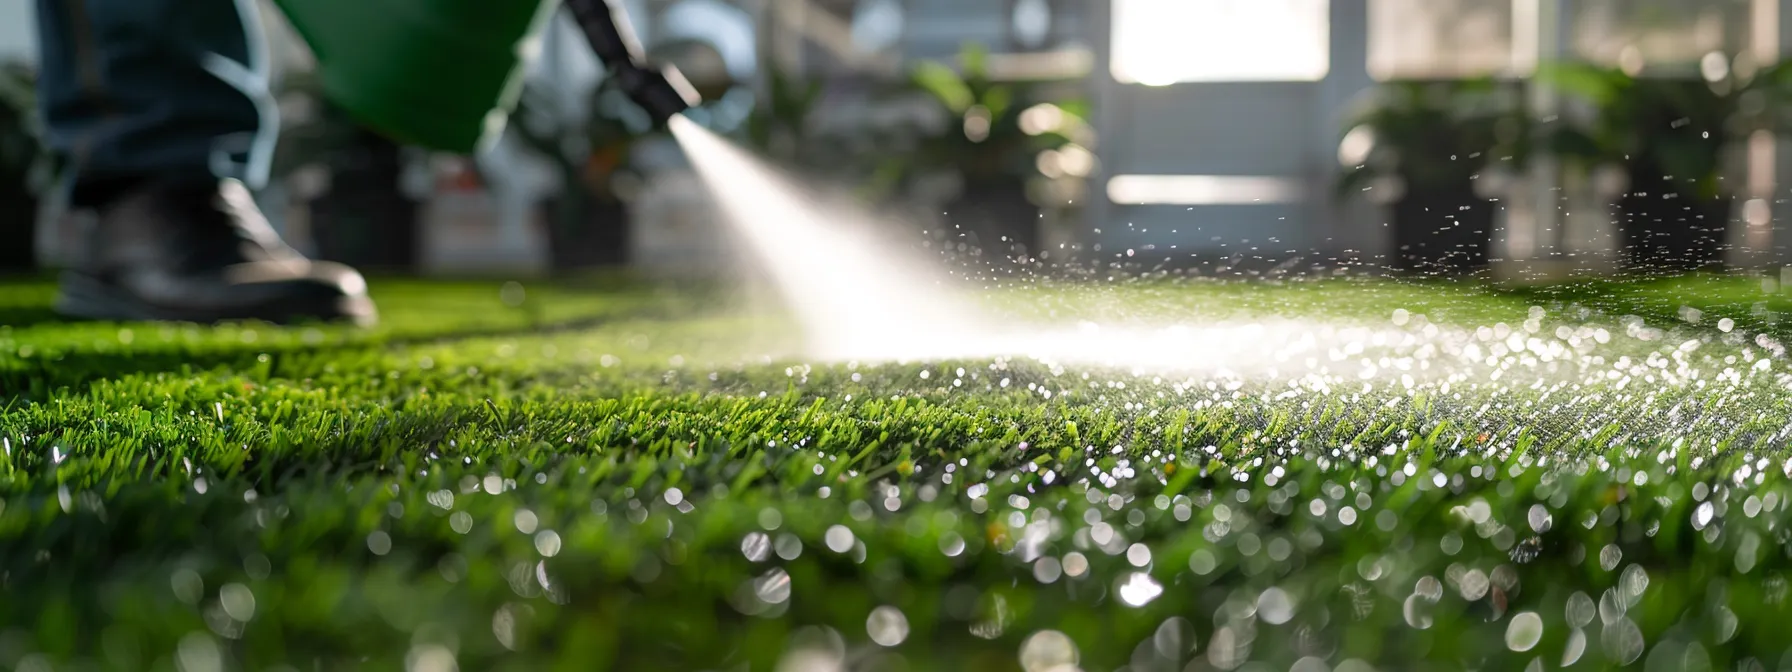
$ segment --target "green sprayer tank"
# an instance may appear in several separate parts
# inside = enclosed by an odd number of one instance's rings
[[[466,153],[474,150],[487,130],[502,125],[520,90],[523,58],[559,0],[277,0],[278,5],[315,54],[325,96],[369,127],[403,143],[439,150]]]

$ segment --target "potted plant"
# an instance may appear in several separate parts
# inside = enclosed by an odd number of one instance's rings
[[[1485,195],[1484,177],[1523,166],[1526,134],[1519,86],[1489,78],[1462,80],[1404,81],[1385,83],[1349,122],[1339,154],[1346,167],[1337,186],[1344,195],[1365,195],[1386,206],[1393,240],[1392,268],[1397,271],[1442,275],[1470,275],[1488,267],[1496,206]]]
[[[1584,170],[1615,169],[1625,183],[1613,207],[1624,261],[1631,270],[1641,272],[1682,272],[1721,267],[1734,196],[1721,178],[1727,150],[1756,130],[1780,127],[1773,115],[1782,114],[1788,73],[1784,66],[1769,67],[1744,80],[1638,76],[1620,69],[1581,64],[1558,64],[1544,70],[1545,79],[1586,104],[1588,114],[1553,125],[1545,135],[1551,150]]]
[[[50,155],[44,146],[34,92],[35,77],[29,66],[10,61],[0,65],[0,271],[27,271],[35,268],[36,226],[39,196],[47,185],[51,174]]]
[[[950,223],[973,236],[973,244],[1004,256],[1024,256],[1038,250],[1039,207],[1029,198],[1028,181],[1039,176],[1039,153],[1064,148],[1072,142],[1061,130],[1071,124],[1043,130],[1022,127],[1023,114],[1044,101],[1034,85],[993,82],[988,73],[986,52],[973,44],[961,52],[959,71],[939,62],[923,62],[912,70],[910,84],[924,93],[949,122],[943,130],[925,135],[918,144],[914,169],[957,173],[962,189],[943,209]],[[1059,105],[1059,116],[1071,115],[1071,105]]]
[[[418,262],[420,203],[404,191],[403,180],[408,163],[404,147],[363,125],[325,98],[314,73],[295,73],[282,85],[283,108],[302,112],[288,115],[274,165],[275,176],[290,175],[307,166],[321,168],[327,179],[305,204],[309,214],[310,231],[319,257],[370,269],[405,271],[414,269]]]
[[[651,121],[620,92],[606,85],[595,90],[586,117],[580,120],[566,120],[567,115],[555,109],[547,91],[526,86],[513,117],[515,134],[528,148],[554,165],[561,189],[542,203],[549,244],[551,269],[561,272],[628,264],[630,211],[623,184],[637,179],[629,163],[634,144],[651,130]]]

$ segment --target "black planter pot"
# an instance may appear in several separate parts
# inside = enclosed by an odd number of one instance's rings
[[[964,242],[981,250],[986,257],[1013,259],[1020,256],[1037,254],[1039,241],[1039,208],[1029,200],[1024,180],[1017,178],[967,182],[959,196],[946,206],[946,220],[965,234]]]
[[[419,204],[404,193],[401,183],[404,166],[400,146],[364,130],[350,148],[330,157],[331,185],[327,192],[309,203],[310,221],[319,257],[363,268],[409,272],[417,266]]]
[[[1460,276],[1473,274],[1488,268],[1494,217],[1494,203],[1475,194],[1472,185],[1465,184],[1457,187],[1440,189],[1411,188],[1405,196],[1391,205],[1394,252],[1392,268],[1399,272],[1426,275]]]
[[[627,203],[619,200],[587,197],[580,204],[564,204],[559,196],[542,201],[543,221],[547,230],[551,268],[557,272],[564,272],[624,266],[630,262],[630,211]],[[574,209],[570,212],[562,210],[563,205]]]
[[[1721,268],[1732,203],[1730,198],[1704,198],[1689,194],[1665,178],[1662,170],[1648,166],[1634,165],[1628,168],[1630,186],[1614,207],[1625,264],[1629,271],[1643,273],[1680,273]]]
[[[0,273],[30,272],[37,268],[35,256],[37,211],[38,201],[20,186],[0,185]]]

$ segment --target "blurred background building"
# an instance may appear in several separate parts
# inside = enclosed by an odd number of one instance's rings
[[[1789,159],[1777,125],[1737,121],[1779,106],[1779,94],[1757,80],[1783,57],[1789,0],[626,0],[630,21],[651,52],[678,63],[709,95],[699,120],[798,171],[920,220],[951,223],[989,254],[1162,262],[1214,259],[1269,266],[1299,258],[1481,268],[1507,275],[1609,270],[1625,263],[1629,226],[1664,216],[1623,201],[1653,169],[1613,120],[1658,116],[1719,125],[1710,175],[1676,176],[1717,186],[1667,219],[1722,218],[1716,255],[1734,267],[1786,264],[1792,235],[1776,212]],[[669,139],[651,135],[602,84],[603,75],[569,22],[554,23],[531,63],[524,105],[499,143],[475,157],[436,156],[382,143],[316,100],[308,53],[268,5],[287,134],[277,182],[262,195],[277,226],[307,251],[376,267],[443,272],[542,272],[622,265],[671,274],[706,272],[725,262],[728,242],[695,178]],[[1646,79],[1696,85],[1711,109],[1641,112],[1642,89],[1623,82]],[[29,2],[0,3],[0,59],[28,63],[33,54]],[[39,262],[55,264],[66,219],[49,203],[35,230]],[[1635,97],[1629,102],[1600,95],[1594,75]],[[1585,73],[1540,76],[1563,61],[1585,64]],[[966,242],[922,225],[944,249]]]

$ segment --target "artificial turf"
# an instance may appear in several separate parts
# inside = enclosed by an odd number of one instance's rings
[[[1176,372],[1004,359],[894,363],[804,361],[786,322],[718,290],[621,282],[500,289],[500,283],[376,282],[385,321],[377,328],[60,323],[48,312],[51,284],[14,280],[0,294],[0,665],[16,669],[293,670],[378,669],[856,670],[1513,669],[1782,669],[1791,664],[1785,625],[1791,557],[1792,376],[1784,353],[1778,289],[1744,277],[1507,293],[1467,286],[1348,279],[1243,282],[1164,278],[996,291],[987,300],[1019,321],[1150,319],[1187,324],[1266,319],[1317,337],[1281,360],[1291,341],[1264,338],[1266,366]]]

